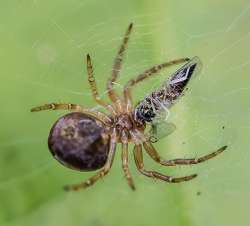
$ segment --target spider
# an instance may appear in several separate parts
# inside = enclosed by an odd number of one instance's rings
[[[162,174],[158,172],[145,170],[143,160],[143,147],[153,160],[162,165],[167,166],[198,164],[214,157],[224,151],[228,147],[225,146],[207,155],[197,158],[166,160],[162,159],[152,144],[150,140],[145,134],[147,123],[151,120],[153,116],[148,109],[135,108],[132,101],[131,90],[135,85],[156,74],[161,70],[170,66],[191,61],[187,58],[183,58],[153,66],[136,77],[127,82],[123,90],[123,97],[119,96],[113,87],[121,68],[125,50],[126,50],[130,34],[132,30],[133,24],[131,23],[127,29],[121,45],[113,64],[111,75],[107,82],[107,92],[112,104],[107,103],[100,98],[97,88],[94,76],[92,62],[89,54],[87,54],[87,67],[88,81],[90,85],[91,91],[96,103],[108,110],[109,114],[87,108],[78,104],[66,103],[52,103],[32,108],[32,112],[47,110],[67,110],[72,112],[63,116],[56,121],[52,127],[48,139],[48,145],[53,157],[66,167],[80,171],[90,171],[99,170],[97,173],[85,181],[78,184],[65,185],[65,190],[77,190],[91,186],[98,180],[108,174],[110,170],[115,156],[117,143],[121,143],[121,150],[122,168],[128,183],[132,190],[136,190],[128,165],[128,143],[134,143],[133,152],[136,166],[140,173],[148,177],[171,183],[177,183],[190,180],[195,178],[197,174],[180,177],[174,177]],[[172,93],[165,98],[173,100],[174,94],[181,93],[187,82],[185,80],[183,87],[179,87],[178,92]],[[180,80],[177,75],[175,82]]]

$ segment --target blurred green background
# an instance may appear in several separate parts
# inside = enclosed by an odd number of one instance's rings
[[[110,226],[114,225],[149,226],[198,226],[245,225],[249,224],[249,204],[250,196],[249,163],[250,107],[249,103],[250,93],[250,5],[248,0],[228,1],[224,0],[220,1],[208,0],[204,1],[144,0],[133,1],[61,0],[20,0],[6,1],[0,0],[0,53],[1,57],[0,82],[1,117],[0,136],[0,226],[78,226]],[[154,169],[170,175],[184,175],[197,172],[200,176],[192,181],[180,184],[168,184],[147,178],[139,174],[130,156],[130,166],[136,185],[137,190],[133,193],[127,185],[121,168],[120,149],[118,149],[114,165],[109,175],[88,190],[68,194],[61,189],[64,184],[80,182],[89,177],[92,173],[81,173],[64,168],[51,157],[47,147],[47,136],[52,123],[65,112],[51,112],[29,113],[31,107],[50,102],[64,102],[81,103],[88,107],[97,107],[91,97],[86,78],[85,54],[90,53],[93,59],[98,86],[101,93],[105,94],[105,83],[110,74],[113,59],[126,28],[130,22],[134,22],[135,27],[129,44],[120,78],[116,87],[119,91],[127,80],[153,65],[173,58],[199,56],[203,63],[203,71],[190,85],[190,91],[171,111],[171,119],[177,126],[175,133],[157,143],[156,147],[164,158],[200,156],[224,145],[229,145],[228,150],[217,158],[198,166],[167,168],[159,166],[145,155],[147,169]],[[174,69],[164,71],[161,75],[142,84],[133,92],[137,101],[160,84]]]

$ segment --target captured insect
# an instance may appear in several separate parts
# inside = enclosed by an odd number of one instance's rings
[[[92,61],[89,55],[87,55],[87,69],[88,79],[93,97],[97,103],[107,109],[110,114],[106,114],[96,110],[89,109],[81,105],[69,103],[65,104],[57,103],[52,103],[32,108],[31,111],[36,112],[46,110],[67,110],[72,112],[63,116],[56,121],[52,127],[48,139],[48,145],[53,157],[66,167],[80,171],[89,171],[100,170],[87,180],[78,184],[66,185],[65,190],[77,190],[91,186],[99,179],[107,175],[111,168],[115,156],[117,143],[121,143],[121,150],[122,168],[129,185],[134,191],[135,187],[128,165],[128,144],[133,142],[134,146],[133,151],[135,163],[139,172],[148,177],[171,183],[177,183],[193,179],[198,175],[195,174],[179,177],[168,176],[158,172],[145,169],[143,161],[143,148],[151,158],[160,164],[165,166],[188,165],[201,163],[216,156],[224,151],[228,146],[224,146],[209,154],[198,158],[164,160],[160,156],[152,144],[152,137],[157,136],[161,123],[156,118],[165,110],[170,108],[178,99],[183,93],[192,76],[198,72],[201,65],[198,57],[194,57],[193,59],[183,58],[163,63],[152,67],[127,82],[124,87],[122,97],[118,95],[114,89],[114,84],[118,77],[133,24],[131,23],[126,32],[113,65],[111,75],[107,82],[107,92],[111,102],[110,104],[102,100],[99,95],[94,77]],[[156,74],[163,69],[174,65],[186,63],[170,77],[168,81],[164,82],[161,88],[148,95],[134,107],[131,92],[132,88],[139,83]],[[174,130],[175,126],[169,122],[166,126],[170,129],[164,136]],[[149,134],[145,131],[147,126],[151,127]]]
[[[201,60],[197,57],[190,59],[187,63],[174,73],[168,80],[164,82],[160,88],[154,91],[148,95],[136,106],[135,110],[135,114],[136,120],[141,120],[151,124],[151,128],[148,134],[149,139],[152,143],[156,142],[160,139],[172,133],[176,128],[174,124],[167,121],[169,114],[169,110],[172,105],[176,103],[179,98],[184,95],[184,91],[188,83],[191,79],[193,77],[201,71]]]

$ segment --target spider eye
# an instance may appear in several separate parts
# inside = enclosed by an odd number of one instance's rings
[[[48,145],[51,152],[54,157],[61,163],[67,167],[78,170],[82,171],[86,171],[95,170],[101,168],[106,162],[108,154],[109,148],[109,138],[106,136],[104,136],[104,127],[99,123],[97,124],[95,120],[87,115],[82,113],[75,112],[65,115],[57,120],[51,129],[50,134],[48,140]]]

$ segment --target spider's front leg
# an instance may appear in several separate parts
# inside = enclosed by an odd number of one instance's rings
[[[158,179],[171,183],[177,183],[185,181],[188,181],[196,177],[197,175],[198,174],[194,174],[182,177],[173,177],[165,175],[162,174],[154,171],[149,171],[144,169],[143,157],[142,152],[142,146],[140,145],[135,145],[134,150],[134,157],[136,165],[138,169],[143,175],[157,179]]]
[[[89,54],[87,54],[87,64],[88,82],[89,82],[92,94],[92,95],[97,103],[102,106],[106,108],[108,110],[113,114],[115,114],[115,112],[112,106],[106,103],[100,98],[97,87],[94,75],[92,62]]]
[[[154,160],[162,165],[167,166],[186,165],[196,164],[201,163],[210,159],[218,155],[224,151],[227,147],[228,146],[224,146],[213,152],[209,154],[198,158],[180,159],[166,160],[162,159],[151,143],[147,141],[148,142],[144,142],[143,145],[146,151]]]
[[[87,180],[83,182],[78,184],[68,185],[64,186],[64,189],[68,191],[70,190],[74,190],[75,191],[80,189],[84,189],[92,185],[98,180],[106,175],[107,175],[110,170],[111,169],[115,154],[116,148],[116,132],[114,128],[112,135],[111,136],[109,153],[108,156],[107,161],[102,169],[93,176],[91,177]]]
[[[165,62],[161,64],[156,65],[146,70],[142,73],[137,76],[133,79],[129,80],[124,87],[124,89],[123,91],[125,100],[129,108],[133,107],[132,106],[132,103],[131,90],[135,85],[158,73],[163,69],[171,66],[179,64],[184,63],[190,60],[189,58],[182,58],[174,60],[167,62]]]
[[[117,79],[119,73],[121,69],[122,62],[124,57],[125,50],[126,50],[129,39],[133,26],[132,22],[127,29],[125,34],[121,45],[115,58],[114,63],[112,69],[111,77],[107,82],[107,88],[108,94],[111,100],[112,101],[113,101],[118,109],[118,111],[121,111],[122,109],[122,105],[121,101],[122,101],[118,95],[114,90],[114,86],[113,88],[114,83]]]

